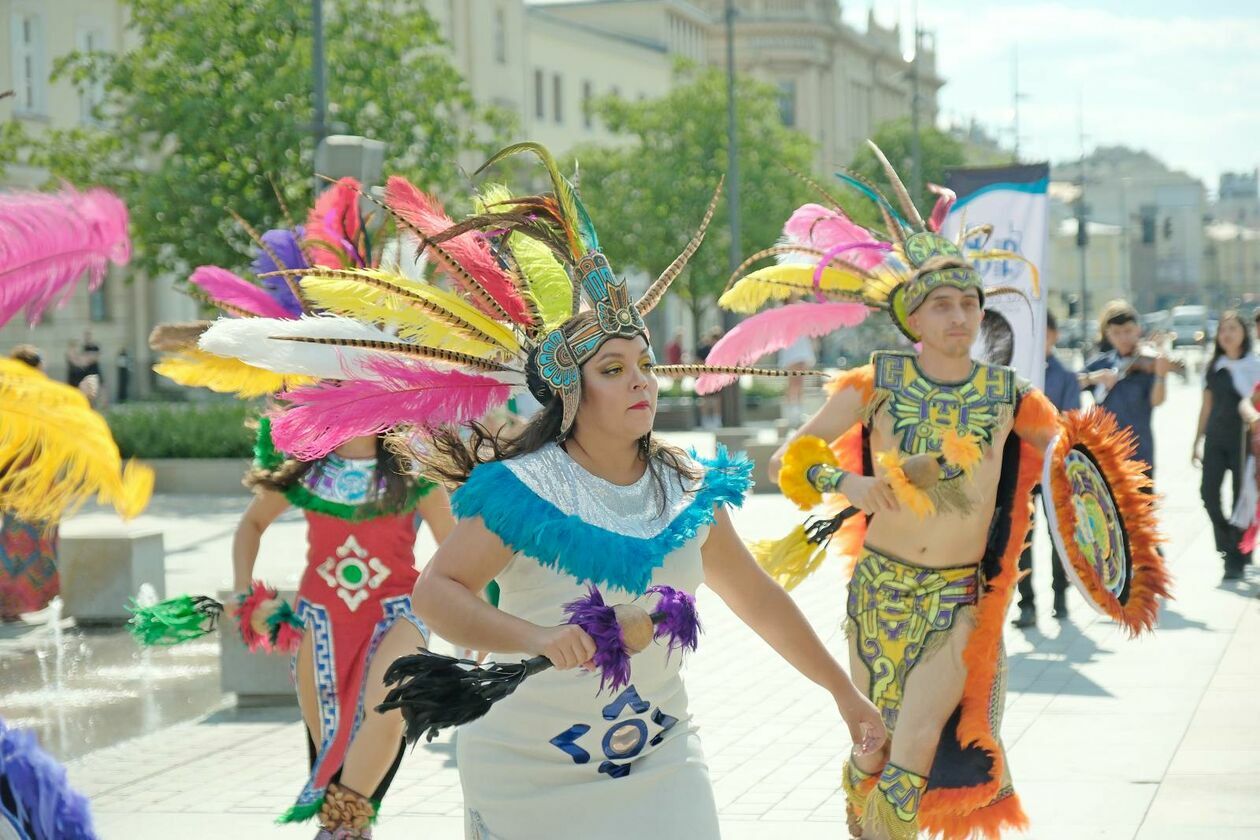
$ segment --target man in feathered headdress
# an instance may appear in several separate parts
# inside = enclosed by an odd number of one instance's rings
[[[872,186],[849,175],[840,176],[873,202],[885,224],[878,230],[863,229],[834,206],[806,205],[789,220],[784,243],[759,256],[788,253],[795,260],[753,273],[732,286],[722,300],[727,307],[749,312],[769,300],[813,298],[765,312],[743,323],[714,354],[720,363],[746,362],[805,333],[816,335],[859,322],[869,310],[885,310],[917,349],[875,352],[869,365],[841,373],[829,385],[829,400],[774,457],[770,471],[788,497],[807,510],[831,495],[852,506],[837,516],[808,523],[780,542],[756,546],[764,566],[790,589],[820,564],[828,542],[838,534],[841,552],[856,559],[846,601],[851,670],[882,714],[891,739],[882,754],[850,757],[842,778],[854,837],[909,839],[923,831],[957,839],[1022,827],[1028,822],[1013,788],[998,730],[1004,699],[1003,626],[1029,525],[1031,490],[1042,478],[1058,509],[1057,534],[1090,601],[1136,632],[1153,624],[1156,596],[1166,594],[1166,576],[1154,546],[1152,505],[1142,489],[1141,465],[1124,459],[1127,440],[1095,416],[1081,415],[1060,422],[1052,405],[1008,367],[973,361],[972,349],[982,326],[986,293],[972,260],[1015,257],[1000,250],[969,254],[937,232],[953,197],[946,192],[926,224],[884,157],[875,149],[896,192],[896,206]],[[1093,539],[1077,542],[1078,513],[1097,529]]]

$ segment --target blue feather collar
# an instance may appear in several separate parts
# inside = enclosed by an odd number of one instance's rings
[[[719,445],[715,459],[696,459],[704,468],[704,475],[698,486],[686,492],[674,510],[674,515],[650,536],[631,535],[594,524],[563,509],[520,476],[511,462],[490,462],[476,467],[464,485],[452,494],[452,510],[458,519],[480,516],[488,529],[500,538],[509,549],[532,557],[543,565],[584,582],[642,594],[650,584],[654,570],[661,566],[666,556],[694,537],[703,527],[713,522],[715,505],[739,507],[752,484],[752,464],[743,453],[732,455]],[[537,452],[513,461],[535,458]]]

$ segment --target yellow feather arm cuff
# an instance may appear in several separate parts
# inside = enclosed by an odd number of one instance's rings
[[[803,510],[809,510],[822,502],[821,494],[808,479],[808,470],[815,465],[838,466],[836,456],[824,440],[815,436],[805,435],[794,439],[785,452],[782,467],[779,474],[779,486],[785,496]]]

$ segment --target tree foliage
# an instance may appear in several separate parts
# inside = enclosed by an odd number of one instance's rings
[[[616,270],[638,267],[653,277],[667,266],[685,246],[699,224],[715,188],[728,168],[726,76],[720,69],[678,65],[673,89],[661,98],[636,101],[611,96],[594,102],[595,114],[628,142],[578,148],[573,155],[579,160],[581,192],[595,220],[603,246]],[[809,196],[809,189],[789,171],[810,172],[814,164],[811,140],[781,122],[775,87],[744,77],[737,79],[741,246],[745,255],[774,244],[788,215]],[[691,310],[694,325],[719,294],[729,275],[730,228],[728,203],[724,197],[705,241],[673,288]]]
[[[81,86],[102,84],[105,99],[97,110],[99,125],[51,132],[29,151],[28,160],[75,184],[104,184],[118,190],[130,208],[139,264],[150,272],[183,272],[195,264],[244,264],[245,240],[227,214],[230,207],[259,228],[284,223],[272,181],[295,213],[309,205],[313,179],[312,23],[309,3],[274,0],[126,0],[132,49],[119,54],[76,53],[59,62],[54,72]],[[328,121],[337,132],[364,135],[386,143],[386,172],[406,175],[442,194],[459,186],[458,153],[485,151],[504,135],[505,115],[476,106],[456,69],[449,62],[438,28],[420,0],[331,0],[324,5]]]

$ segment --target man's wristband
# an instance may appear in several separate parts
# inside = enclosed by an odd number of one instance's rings
[[[833,466],[822,464],[817,464],[809,468],[807,472],[807,479],[812,486],[821,493],[838,493],[843,480],[849,475],[848,471]]]

